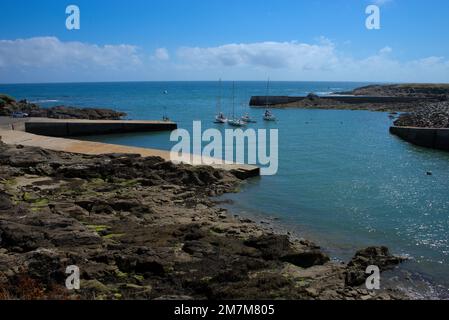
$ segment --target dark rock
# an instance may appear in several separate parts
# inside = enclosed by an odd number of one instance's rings
[[[62,119],[78,119],[101,120],[118,120],[127,115],[123,112],[119,112],[109,109],[87,108],[79,108],[63,106],[58,106],[51,108],[47,109],[47,117],[51,118]]]
[[[156,275],[162,275],[165,271],[164,266],[158,258],[150,256],[143,256],[133,255],[120,255],[115,258],[116,263],[120,270],[127,273],[137,273],[144,274],[148,273]]]
[[[195,240],[191,240],[193,241],[187,241],[184,245],[182,249],[185,252],[192,255],[201,257],[202,256],[208,256],[216,253],[216,248],[209,243],[201,241]]]
[[[28,275],[34,278],[41,279],[44,283],[61,282],[62,284],[65,277],[64,268],[63,268],[60,255],[55,251],[51,250],[39,249],[40,250],[33,251],[26,254],[27,263],[28,267]]]
[[[133,200],[118,200],[110,203],[110,205],[114,210],[119,211],[131,211],[134,209],[141,207],[141,205],[137,200],[131,199]]]
[[[0,220],[0,241],[1,247],[7,248],[13,251],[25,252],[34,250],[40,247],[45,247],[48,243],[44,231],[38,227],[34,227],[5,220]]]
[[[311,250],[307,251],[289,254],[281,257],[282,261],[288,262],[300,267],[305,268],[309,268],[318,265],[322,265],[330,261],[330,258],[325,254],[319,250]]]
[[[307,99],[312,101],[316,101],[320,99],[321,98],[317,95],[313,93],[309,93],[307,96]]]
[[[5,95],[0,95],[0,116],[10,116],[15,112],[22,112],[27,114],[31,117],[44,117],[60,119],[78,119],[101,120],[119,120],[127,114],[109,109],[93,108],[79,108],[67,106],[59,106],[48,108],[42,108],[36,104],[30,103],[26,100],[16,101],[12,98]]]
[[[277,259],[286,253],[290,248],[290,242],[288,237],[284,235],[266,235],[256,238],[251,238],[245,241],[245,245],[258,249],[261,253],[264,259]]]
[[[0,192],[0,210],[9,210],[13,208],[13,205],[8,195],[1,191]]]
[[[63,231],[53,233],[51,237],[51,241],[55,246],[66,247],[82,246],[93,245],[102,243],[102,238],[98,235],[94,233],[89,231],[79,230],[61,230]]]
[[[391,255],[387,247],[368,247],[368,248],[358,251],[352,260],[348,263],[347,267],[346,278],[346,284],[350,286],[357,286],[363,284],[366,280],[369,275],[365,273],[368,266],[373,265],[379,267],[380,271],[385,271],[392,268],[396,266],[406,259],[399,257]]]

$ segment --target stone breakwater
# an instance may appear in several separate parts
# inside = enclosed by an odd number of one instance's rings
[[[260,96],[251,98],[250,105],[254,107],[264,107],[268,104],[272,108],[287,108],[320,109],[355,110],[364,110],[386,112],[410,112],[415,110],[423,103],[427,104],[445,101],[449,101],[449,84],[398,84],[394,85],[373,85],[357,88],[351,91],[345,92],[337,92],[332,95],[326,96],[319,96],[312,93],[304,97],[271,96],[269,97]]]
[[[414,111],[410,113],[401,114],[390,129],[390,133],[396,135],[404,140],[416,145],[429,148],[449,151],[449,101],[431,104],[423,104]]]
[[[92,108],[81,108],[66,106],[59,106],[48,108],[42,108],[38,105],[25,100],[17,101],[13,98],[3,94],[0,94],[0,116],[10,116],[15,112],[22,112],[27,114],[31,117],[43,118],[66,119],[77,119],[100,120],[119,120],[127,115],[126,113],[114,111],[110,109]]]
[[[50,151],[38,148],[6,145],[0,142],[0,299],[11,299],[224,299],[399,299],[404,297],[400,292],[388,289],[369,293],[363,286],[366,277],[365,270],[368,265],[377,264],[383,271],[400,263],[401,259],[390,255],[387,248],[370,248],[360,251],[349,264],[333,262],[318,246],[306,240],[296,240],[263,228],[252,221],[236,216],[230,216],[227,211],[218,207],[210,197],[237,190],[242,181],[230,173],[206,167],[177,166],[156,157],[143,158],[139,156],[115,154],[100,156],[91,156]],[[65,268],[70,265],[79,266],[81,275],[81,290],[74,292],[65,289]]]
[[[269,97],[253,96],[250,101],[250,106],[262,108],[266,108],[267,104],[271,108],[290,108],[313,109],[336,109],[383,111],[388,111],[411,110],[416,104],[426,100],[434,101],[434,99],[426,99],[415,97],[396,97],[360,96],[341,96],[337,95],[323,96],[319,96],[314,94],[310,94],[305,97],[271,96]]]
[[[442,102],[431,104],[424,104],[420,106],[414,111],[410,113],[406,113],[401,115],[395,122],[395,126],[406,127],[434,128],[449,128],[449,101],[444,101],[446,102]]]

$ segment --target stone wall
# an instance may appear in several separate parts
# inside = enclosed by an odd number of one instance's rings
[[[30,121],[25,123],[25,131],[29,133],[40,135],[56,137],[82,136],[89,135],[96,135],[120,133],[139,132],[169,131],[177,129],[177,125],[175,123],[167,122],[168,123],[158,122],[153,123],[120,121],[114,122],[97,122],[93,121],[89,123],[83,122],[75,122],[71,121],[63,122],[48,122],[38,121],[34,122]]]
[[[397,127],[395,126],[390,128],[390,133],[395,135],[401,138],[406,141],[416,145],[424,147],[449,151],[449,129],[429,128],[405,127]]]

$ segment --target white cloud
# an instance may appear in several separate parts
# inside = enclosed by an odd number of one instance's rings
[[[372,0],[374,1],[369,1],[372,3],[379,6],[382,6],[388,3],[393,2],[393,0]]]
[[[120,69],[127,67],[137,66],[142,64],[142,60],[138,53],[138,48],[130,45],[106,45],[102,46],[78,42],[63,42],[54,37],[36,37],[36,38],[9,40],[0,40],[0,67],[10,67],[22,69],[40,69],[47,68],[68,70],[75,69],[105,68]]]
[[[209,70],[209,73],[229,71],[230,76],[237,77],[241,74],[264,76],[270,74],[279,79],[292,80],[319,80],[396,81],[449,82],[449,61],[442,58],[431,57],[423,59],[402,62],[391,57],[393,50],[389,45],[382,48],[376,54],[360,59],[356,59],[338,51],[333,43],[325,38],[321,38],[318,44],[310,44],[294,42],[271,42],[240,44],[233,44],[204,48],[193,47],[189,48],[181,48],[178,53],[180,63],[195,70]]]
[[[263,43],[235,44],[229,44],[221,46],[205,48],[193,47],[186,47],[179,49],[178,56],[182,62],[190,65],[196,67],[221,66],[226,67],[242,67],[247,66],[262,67],[276,69],[281,68],[316,69],[324,68],[334,62],[335,56],[333,44],[329,42],[317,45],[294,42],[261,42]]]
[[[283,42],[263,42],[226,44],[214,47],[183,47],[178,49],[176,55],[171,57],[166,48],[158,48],[152,53],[145,54],[142,49],[131,45],[106,45],[102,46],[77,42],[65,42],[53,37],[36,38],[12,40],[0,40],[0,82],[6,83],[17,82],[76,81],[176,80],[211,80],[220,77],[239,80],[262,80],[269,76],[278,80],[311,80],[372,81],[449,82],[449,59],[442,57],[434,56],[408,61],[402,61],[395,58],[391,47],[387,46],[379,49],[371,55],[363,58],[353,58],[350,54],[341,52],[333,42],[323,37],[318,39],[316,43],[302,43],[297,41]]]
[[[394,50],[391,47],[387,46],[383,48],[379,51],[379,54],[384,55],[389,54]]]
[[[168,50],[165,48],[157,48],[154,53],[154,58],[161,61],[166,61],[170,60],[170,56]]]

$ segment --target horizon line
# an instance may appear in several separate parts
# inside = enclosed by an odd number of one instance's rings
[[[130,83],[157,83],[163,82],[167,83],[184,82],[189,83],[212,82],[216,82],[220,80],[128,80],[130,81],[125,80],[121,81],[76,81],[72,82],[68,81],[37,82],[26,82],[4,83],[0,83],[0,86],[5,85],[30,85],[73,84],[107,84]],[[270,79],[269,81],[272,83],[287,82],[308,83],[312,82],[319,83],[354,83],[387,84],[395,84],[393,83],[402,84],[412,83],[423,84],[441,84],[443,83],[431,82],[414,82],[392,81],[373,81],[339,80],[274,80]],[[265,82],[268,80],[226,80],[220,79],[224,82]]]

